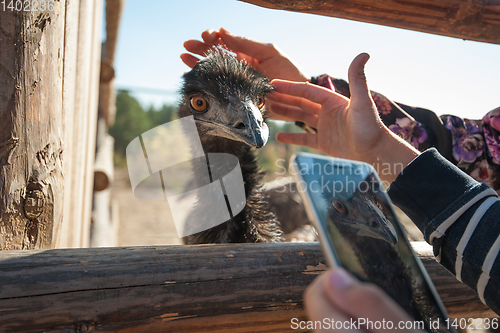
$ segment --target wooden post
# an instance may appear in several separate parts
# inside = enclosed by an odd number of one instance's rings
[[[0,245],[0,249],[23,249],[88,246],[93,180],[93,163],[95,151],[95,135],[100,57],[100,40],[102,13],[102,0],[46,1],[46,10],[42,11],[39,3],[38,12],[19,7],[31,3],[26,1],[14,1],[14,11],[8,8],[0,10]]]
[[[292,0],[288,1],[276,0],[239,0],[267,8],[315,14],[353,20],[406,29],[476,41],[500,44],[500,0],[482,1],[458,0],[381,0],[377,1],[367,0]]]
[[[107,132],[105,132],[101,141],[97,143],[94,174],[94,186],[93,184],[94,191],[101,191],[107,189],[113,181],[114,175],[113,152],[114,154],[114,138],[110,136]]]
[[[74,331],[83,332],[97,331],[104,332],[280,332],[289,331],[292,318],[306,319],[303,307],[303,292],[312,280],[326,268],[318,243],[280,243],[276,244],[240,244],[148,247],[15,251],[0,252],[0,332]],[[462,318],[475,318],[496,317],[494,313],[481,303],[472,290],[458,281],[432,258],[430,246],[418,243],[415,247],[419,252],[451,316]]]
[[[63,94],[65,1],[51,1],[52,6],[43,11],[36,12],[5,9],[0,11],[0,213],[0,250],[51,248],[53,239],[53,231],[58,230],[62,222],[64,187],[63,169],[64,133]]]
[[[67,123],[66,141],[67,151],[65,157],[65,183],[66,193],[64,197],[64,212],[63,223],[54,246],[59,248],[72,247],[88,247],[90,240],[90,230],[96,134],[97,121],[101,42],[102,12],[103,5],[102,0],[81,0],[68,2],[69,10],[77,16],[66,20],[68,38],[67,47],[68,57],[75,57],[67,60],[73,67],[68,68],[68,80],[68,88],[67,95],[69,100],[65,109]]]
[[[116,112],[116,95],[114,83],[114,62],[120,22],[122,12],[125,4],[125,0],[106,0],[106,41],[103,46],[101,70],[100,99],[100,114],[105,120],[109,127],[114,123]]]
[[[113,179],[113,172],[114,140],[108,133],[108,127],[114,123],[116,111],[116,95],[114,83],[115,72],[113,67],[121,15],[124,5],[124,0],[106,0],[106,41],[103,45],[102,52],[99,93],[99,106],[96,156],[94,178],[94,195],[92,227],[90,237],[90,246],[117,246],[117,233],[116,217],[111,210],[112,206],[109,187]]]
[[[107,189],[94,193],[91,230],[90,247],[112,247],[118,245],[118,225],[116,208],[116,204],[111,199],[111,189],[107,187]]]

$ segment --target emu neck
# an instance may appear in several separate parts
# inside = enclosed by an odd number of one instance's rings
[[[231,154],[237,157],[241,165],[243,179],[245,183],[245,189],[247,196],[248,196],[252,188],[257,184],[256,179],[259,174],[257,164],[251,147],[243,143],[223,138],[211,136],[204,137],[201,142],[205,153],[224,153]]]
[[[411,275],[408,268],[392,245],[385,241],[379,239],[360,237],[345,228],[339,228],[339,230],[352,245],[357,257],[363,269],[369,280],[379,285],[407,311],[420,318],[420,311],[417,305],[410,301],[413,296]]]

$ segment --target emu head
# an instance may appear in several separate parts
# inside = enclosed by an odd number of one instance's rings
[[[258,148],[264,146],[268,139],[269,130],[264,120],[264,97],[271,92],[272,87],[267,78],[226,51],[214,48],[190,71],[183,75],[184,82],[182,90],[183,98],[179,111],[179,117],[193,115],[203,143],[212,143],[220,138],[224,138]]]
[[[341,193],[331,200],[331,207],[328,212],[328,217],[341,231],[341,233],[349,233],[359,240],[359,236],[375,238],[383,240],[392,244],[397,244],[397,235],[394,227],[383,212],[388,210],[371,191],[360,191],[358,187],[353,194],[349,195],[345,193]]]

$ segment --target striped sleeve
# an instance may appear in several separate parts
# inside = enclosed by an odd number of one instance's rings
[[[409,164],[391,185],[389,189],[389,194],[394,203],[404,211],[421,230],[425,238],[433,247],[436,259],[459,279],[476,291],[481,299],[496,313],[500,315],[500,201],[496,192],[486,185],[477,182],[445,159],[434,149],[429,149]]]

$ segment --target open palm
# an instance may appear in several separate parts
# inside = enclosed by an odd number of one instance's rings
[[[370,57],[364,53],[357,56],[353,61],[349,69],[349,78],[351,98],[347,98],[330,90],[312,84],[277,80],[272,80],[275,90],[269,97],[271,101],[273,112],[283,117],[303,122],[317,129],[317,133],[278,133],[277,140],[283,143],[296,144],[317,149],[331,156],[362,161],[372,164],[387,163],[402,163],[406,165],[419,154],[393,133],[382,123],[369,92],[364,73],[364,65]],[[391,182],[396,174],[385,175],[380,176]]]

